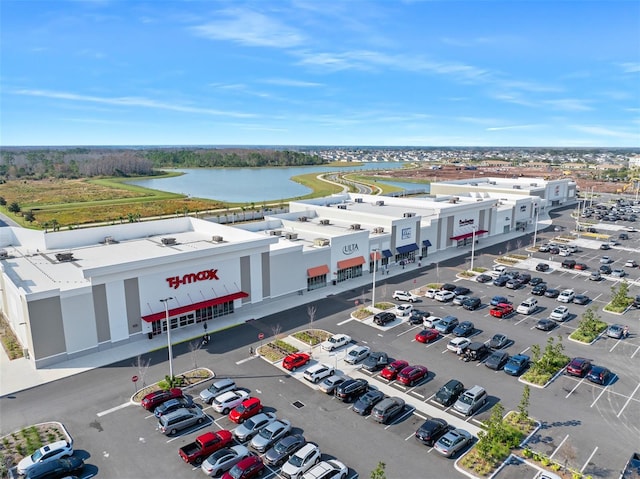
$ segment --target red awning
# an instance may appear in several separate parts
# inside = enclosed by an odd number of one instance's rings
[[[355,258],[354,258],[337,262],[338,268],[339,269],[344,269],[352,267],[361,265],[365,263],[365,261],[364,257],[360,256]]]
[[[171,309],[168,311],[170,317],[197,310],[208,306],[212,306],[239,299],[250,296],[246,293],[241,291],[238,292],[196,303]],[[155,322],[166,318],[166,314],[165,310],[160,312],[151,314],[150,315],[142,316],[142,319],[147,322]]]
[[[370,253],[370,258],[372,261],[376,260],[380,260],[382,256],[380,251],[377,251]]]
[[[323,265],[315,267],[307,269],[307,273],[308,277],[314,277],[323,275],[329,273],[329,267],[326,265]]]
[[[466,238],[471,238],[474,234],[473,232],[469,232],[471,233],[467,233],[460,235],[451,237],[450,239],[458,241],[459,240],[468,239]],[[480,230],[476,232],[475,232],[475,236],[477,236],[481,234],[488,233],[488,231],[486,230]]]

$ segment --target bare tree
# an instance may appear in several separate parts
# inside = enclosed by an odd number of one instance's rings
[[[307,308],[307,312],[309,319],[309,327],[311,331],[312,329],[313,323],[315,320],[317,310],[316,306],[309,305]]]
[[[520,250],[522,246],[522,239],[518,239],[516,242],[517,249]]]
[[[148,372],[149,366],[150,368],[151,359],[146,360],[148,361],[143,360],[141,355],[138,355],[135,362],[131,365],[137,369],[137,375],[142,384],[141,388],[146,387],[146,383],[145,379]]]
[[[198,369],[197,360],[198,351],[202,348],[203,342],[198,340],[194,340],[189,342],[189,349],[191,358],[193,365],[193,369]]]
[[[506,243],[506,253],[504,254],[508,255],[511,248],[511,243],[510,241]]]
[[[271,326],[272,336],[273,334],[274,339],[280,339],[281,332],[282,330],[282,326],[278,323],[276,324]]]

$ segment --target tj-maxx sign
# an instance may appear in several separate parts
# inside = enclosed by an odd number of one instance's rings
[[[204,270],[197,273],[192,273],[186,274],[182,276],[177,276],[166,278],[166,280],[171,288],[178,289],[180,285],[183,285],[203,281],[215,280],[219,280],[218,274],[218,269],[207,269],[209,270]]]

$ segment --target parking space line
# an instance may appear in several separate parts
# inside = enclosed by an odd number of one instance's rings
[[[414,409],[413,407],[410,407],[409,411],[401,416],[385,427],[385,430],[392,426],[393,425],[402,421],[407,416],[413,413]]]
[[[602,389],[601,393],[598,395],[590,406],[590,408],[594,406],[607,389],[606,388],[614,381],[617,376],[614,374],[609,381],[607,385],[603,386]]]
[[[636,387],[631,395],[630,395],[625,403],[619,412],[616,417],[619,418],[622,414],[624,410],[632,399],[633,397],[640,387],[640,382]]]
[[[526,348],[519,353],[519,354],[523,354],[531,348],[529,347]]]
[[[569,434],[568,433],[565,437],[549,457],[549,459],[552,459],[554,456],[562,446],[569,436]]]
[[[614,344],[609,351],[610,352],[612,352],[617,346],[621,341],[621,339],[618,339]]]
[[[347,319],[338,323],[337,322],[337,326],[341,326],[345,324],[354,320],[354,318],[351,318],[351,317]]]
[[[416,412],[414,412],[414,414],[424,420],[427,420],[427,417],[426,416],[422,416],[422,415]]]
[[[97,416],[100,417],[132,405],[132,403],[131,402],[127,402],[117,406],[116,406],[107,410],[97,413]]]
[[[514,322],[514,325],[518,325],[527,319],[526,315],[524,318],[519,321],[518,320],[515,324]]]
[[[589,463],[597,451],[598,449],[598,447],[596,446],[592,453],[584,464],[580,471],[582,473]]]
[[[640,349],[640,345],[631,356],[631,358],[635,358],[634,357]]]

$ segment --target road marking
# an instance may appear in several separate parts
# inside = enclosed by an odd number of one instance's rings
[[[526,348],[519,353],[522,354],[523,354],[531,348],[529,347]]]
[[[337,326],[341,326],[349,322],[354,320],[354,318],[351,318],[351,317],[341,322],[337,323]]]
[[[425,396],[421,394],[414,391],[409,391],[413,394],[417,396],[422,398],[423,400],[425,397]]]
[[[613,375],[608,384],[603,386],[602,389],[601,393],[598,395],[590,406],[592,408],[604,393],[606,391],[607,391],[606,387],[612,383],[612,382],[616,377],[616,375]]]
[[[410,329],[405,331],[401,333],[397,334],[397,337],[399,337],[412,331],[417,328],[412,328]]]
[[[640,345],[631,356],[632,359],[640,349]]]
[[[618,339],[614,344],[609,351],[610,352],[612,352],[617,346],[621,341],[621,339]]]
[[[259,356],[251,356],[236,362],[235,364],[238,365],[245,363],[254,359],[258,357]]]
[[[97,416],[100,417],[132,405],[132,403],[131,402],[127,402],[120,405],[104,411],[97,413]]]
[[[549,459],[552,459],[554,456],[562,446],[569,436],[569,434],[568,433],[565,437],[549,457]]]
[[[583,466],[580,470],[581,474],[582,473],[589,463],[597,451],[598,449],[597,445]]]
[[[518,325],[527,319],[527,317],[524,317],[524,318],[519,321],[518,320],[515,324],[514,322],[514,325]]]
[[[617,415],[617,418],[619,418],[631,400],[632,398],[640,387],[640,382],[636,387],[633,392],[629,397]]]

